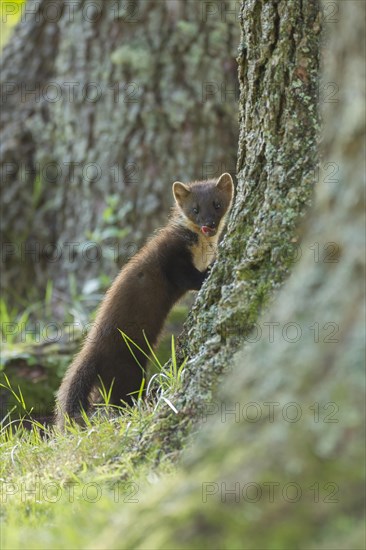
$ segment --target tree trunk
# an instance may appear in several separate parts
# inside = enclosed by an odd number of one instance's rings
[[[28,0],[21,22],[5,49],[1,76],[3,95],[2,126],[2,147],[3,203],[2,234],[7,272],[2,281],[4,289],[12,288],[13,299],[20,295],[29,303],[43,297],[47,280],[53,280],[57,289],[65,292],[57,316],[65,315],[66,297],[70,294],[68,276],[77,275],[77,292],[84,282],[105,273],[115,273],[115,259],[121,264],[133,254],[146,236],[166,218],[171,200],[171,184],[175,179],[188,180],[235,170],[237,90],[234,58],[239,35],[234,13],[218,11],[207,3],[170,1],[79,0],[75,1]]]
[[[325,58],[325,82],[337,83],[340,91],[338,101],[326,104],[323,140],[324,167],[333,162],[338,168],[339,178],[330,182],[321,177],[316,193],[315,207],[306,225],[306,236],[302,243],[302,257],[268,315],[260,319],[259,327],[276,326],[273,342],[267,337],[252,345],[242,346],[235,360],[235,367],[222,393],[223,403],[210,403],[205,413],[216,413],[201,434],[179,477],[154,487],[137,510],[128,506],[118,514],[119,527],[107,528],[96,547],[120,548],[123,535],[123,548],[290,548],[343,549],[364,547],[364,488],[363,479],[364,389],[363,356],[364,336],[365,219],[363,207],[364,151],[365,122],[364,69],[365,4],[360,2],[336,3],[336,20],[329,21],[330,39]],[[308,2],[298,12],[313,27],[317,17],[307,18]],[[236,205],[225,250],[229,246],[238,210]],[[259,9],[260,2],[244,2],[243,15],[254,5]],[[291,323],[296,332],[282,329]],[[286,21],[290,16],[287,3]],[[294,157],[294,170],[298,160]]]

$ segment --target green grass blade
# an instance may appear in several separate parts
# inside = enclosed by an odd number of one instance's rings
[[[149,356],[150,361],[154,363],[156,367],[157,367],[161,370],[163,366],[162,367],[161,363],[155,353],[148,339],[144,330],[143,331],[143,335],[148,347],[151,354],[155,361],[155,364],[151,359]]]

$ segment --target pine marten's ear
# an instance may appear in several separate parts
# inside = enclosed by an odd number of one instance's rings
[[[173,183],[172,189],[175,200],[178,204],[182,204],[191,192],[189,187],[183,183],[178,181]]]
[[[227,193],[233,194],[234,186],[232,178],[230,174],[228,173],[223,173],[219,178],[216,184],[216,187],[223,191]]]

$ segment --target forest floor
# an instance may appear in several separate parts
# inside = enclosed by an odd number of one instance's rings
[[[52,428],[42,436],[36,424],[31,431],[21,429],[4,431],[1,436],[0,452],[1,512],[0,545],[3,549],[26,548],[65,548],[79,549],[88,547],[108,524],[116,512],[123,514],[124,507],[138,507],[143,498],[145,488],[158,483],[162,477],[174,472],[175,452],[169,457],[161,457],[158,441],[142,457],[136,448],[153,422],[155,412],[153,406],[140,401],[136,407],[127,410],[121,415],[106,418],[102,416],[92,418],[86,428],[69,427],[66,433],[61,433]],[[154,406],[160,407],[158,400]]]

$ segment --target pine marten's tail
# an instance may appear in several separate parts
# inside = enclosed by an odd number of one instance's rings
[[[63,429],[68,418],[76,422],[81,422],[82,418],[82,411],[87,412],[90,406],[90,394],[97,380],[97,369],[95,361],[91,360],[81,364],[77,357],[75,361],[70,366],[64,378],[57,394],[55,416],[55,423],[57,427]]]

